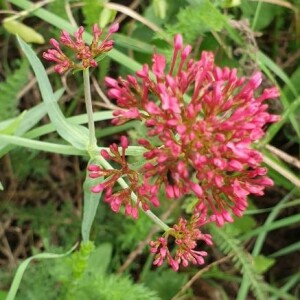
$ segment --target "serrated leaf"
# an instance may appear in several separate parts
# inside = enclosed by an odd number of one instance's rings
[[[259,255],[253,258],[254,263],[254,267],[256,271],[260,274],[262,274],[264,273],[272,267],[276,261],[275,259],[266,257],[262,255]]]
[[[225,18],[213,4],[208,0],[194,1],[193,5],[187,6],[179,11],[176,17],[178,21],[173,25],[167,26],[168,32],[173,35],[176,33],[182,33],[185,38],[185,42],[191,43],[197,38],[202,35],[206,32],[213,31],[220,31],[223,27],[225,23]]]
[[[12,20],[11,18],[7,18],[3,20],[3,26],[9,33],[20,36],[22,39],[28,43],[44,44],[46,42],[45,41],[42,35],[32,28],[16,20]]]
[[[69,123],[64,116],[59,106],[55,100],[55,97],[46,72],[41,62],[29,45],[20,38],[18,38],[19,43],[22,49],[30,62],[36,76],[43,100],[45,102],[48,114],[52,122],[60,136],[71,144],[78,149],[83,150],[87,148],[88,142],[88,131],[85,127]]]
[[[248,280],[252,290],[258,300],[267,300],[263,280],[261,276],[254,267],[252,262],[253,262],[252,256],[247,252],[243,248],[240,241],[232,236],[230,231],[227,230],[229,226],[220,228],[212,224],[210,227],[212,235],[215,243],[223,253],[233,255],[232,259],[236,266],[240,268],[241,272]]]
[[[19,103],[17,96],[19,92],[25,85],[28,81],[28,62],[25,60],[23,60],[20,65],[19,68],[15,70],[12,74],[8,75],[5,81],[0,83],[0,120],[4,120],[13,117],[19,113],[17,107]]]
[[[91,192],[91,188],[96,185],[102,182],[103,181],[103,177],[102,177],[95,179],[90,179],[87,173],[85,181],[83,185],[84,194],[83,213],[82,223],[81,230],[83,242],[86,243],[89,241],[91,228],[96,215],[97,210],[102,193],[95,193]],[[89,165],[91,162],[90,160]]]

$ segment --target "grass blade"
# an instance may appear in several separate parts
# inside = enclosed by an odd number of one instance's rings
[[[52,259],[65,257],[75,250],[77,246],[77,244],[75,244],[70,250],[65,253],[61,254],[47,253],[41,253],[30,257],[25,260],[20,264],[18,268],[11,286],[7,297],[6,300],[14,300],[16,295],[23,276],[26,269],[31,261],[35,259]]]
[[[48,114],[57,131],[60,135],[63,138],[75,147],[79,149],[85,149],[88,143],[88,131],[86,127],[78,126],[68,123],[62,113],[56,101],[46,72],[41,62],[36,55],[29,45],[25,43],[22,39],[18,38],[18,40],[22,49],[30,62],[36,76],[43,100],[45,102]]]

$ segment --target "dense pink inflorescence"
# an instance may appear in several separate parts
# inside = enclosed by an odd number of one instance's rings
[[[53,48],[48,50],[43,53],[43,57],[47,60],[55,62],[56,64],[54,68],[57,73],[61,74],[65,72],[70,69],[85,69],[91,67],[96,67],[97,65],[95,58],[100,55],[111,50],[113,46],[113,41],[109,39],[112,34],[118,30],[119,25],[117,23],[112,25],[109,29],[108,33],[102,41],[99,40],[102,34],[102,30],[95,24],[93,27],[93,38],[92,42],[90,46],[86,45],[83,39],[84,29],[81,25],[74,34],[75,40],[71,38],[68,32],[62,31],[60,38],[61,44],[70,49],[76,54],[76,59],[82,62],[81,63],[77,63],[72,60],[64,54],[60,47],[59,42],[54,39],[50,39],[50,43]]]
[[[264,188],[273,184],[272,180],[266,176],[267,170],[261,166],[262,154],[252,148],[252,144],[260,139],[264,134],[265,124],[278,121],[278,117],[267,112],[268,107],[263,101],[279,96],[277,87],[266,89],[259,93],[259,89],[262,79],[262,73],[256,72],[250,78],[238,77],[236,69],[222,68],[215,65],[213,52],[203,52],[199,61],[189,58],[192,49],[190,45],[184,46],[180,34],[174,37],[174,50],[169,69],[164,55],[154,54],[151,71],[155,76],[150,75],[150,69],[147,64],[133,76],[129,75],[126,79],[121,78],[117,80],[107,77],[106,82],[109,98],[116,100],[120,108],[114,112],[114,124],[119,125],[131,120],[140,120],[146,124],[148,136],[138,141],[146,150],[144,156],[147,162],[138,170],[131,170],[125,160],[125,150],[128,146],[127,139],[124,147],[124,136],[121,141],[122,149],[121,157],[115,144],[110,147],[111,155],[106,152],[101,153],[104,158],[114,160],[122,166],[120,170],[105,170],[95,164],[89,167],[91,177],[105,176],[107,180],[92,189],[95,193],[106,189],[107,200],[114,211],[118,211],[121,205],[124,205],[126,214],[137,217],[137,208],[149,209],[149,204],[159,206],[158,193],[162,189],[168,198],[177,199],[190,194],[196,199],[191,220],[182,219],[157,240],[150,243],[151,252],[155,254],[154,264],[160,266],[165,259],[174,270],[178,270],[180,265],[187,266],[189,262],[196,264],[203,264],[206,252],[197,250],[197,241],[203,241],[208,245],[212,245],[211,236],[200,231],[199,227],[209,222],[214,222],[219,226],[223,226],[225,222],[233,222],[233,215],[242,216],[247,206],[247,196],[251,194],[256,195],[263,195]],[[129,188],[113,194],[113,186],[122,175],[128,178]],[[175,252],[173,257],[167,247],[170,236],[175,242]],[[132,191],[137,195],[137,203],[131,201]]]
[[[207,234],[203,234],[199,229],[199,227],[206,223],[205,215],[197,213],[192,218],[189,222],[181,217],[179,222],[172,227],[169,231],[155,241],[150,241],[150,250],[152,253],[156,253],[154,260],[154,265],[161,266],[165,259],[171,267],[176,271],[177,271],[181,263],[186,268],[190,262],[201,265],[204,263],[204,258],[208,252],[196,250],[197,245],[197,241],[203,241],[208,245],[212,245],[211,235]],[[170,236],[175,240],[175,251],[174,258],[171,254],[168,248],[168,240]]]
[[[125,79],[106,78],[106,83],[109,88],[108,94],[112,99],[116,99],[120,109],[114,112],[114,124],[121,124],[132,119],[145,121],[150,139],[141,139],[139,143],[148,150],[144,155],[147,161],[142,170],[143,177],[154,186],[163,187],[168,198],[179,198],[188,194],[194,194],[198,199],[194,212],[207,210],[211,220],[221,227],[225,222],[233,221],[231,213],[241,217],[247,206],[247,198],[248,194],[262,195],[265,187],[274,184],[266,175],[266,169],[261,167],[262,155],[251,147],[252,143],[260,139],[264,134],[264,125],[277,121],[278,117],[267,112],[268,107],[263,101],[279,96],[277,88],[265,89],[260,95],[258,91],[263,75],[257,71],[249,79],[238,77],[236,69],[222,68],[215,65],[213,52],[202,52],[200,60],[190,59],[191,46],[182,46],[182,36],[176,35],[174,39],[174,51],[170,69],[166,71],[166,58],[162,55],[154,53],[152,69],[155,79],[151,78],[148,65],[144,65],[142,70],[136,73],[136,77],[130,76]],[[158,146],[152,144],[151,137],[158,137],[162,144]]]

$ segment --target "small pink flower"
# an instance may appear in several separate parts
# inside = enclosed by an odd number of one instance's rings
[[[97,63],[95,58],[100,55],[111,50],[113,46],[113,40],[108,40],[112,33],[116,32],[118,29],[118,23],[111,26],[108,33],[102,42],[98,40],[102,34],[102,30],[95,24],[93,27],[93,40],[90,46],[85,45],[83,38],[84,29],[81,25],[75,33],[74,32],[75,41],[71,38],[68,32],[62,31],[60,38],[60,42],[65,46],[73,51],[77,60],[81,61],[81,63],[77,63],[70,59],[64,54],[60,48],[59,43],[54,39],[50,39],[50,44],[55,48],[47,50],[43,53],[43,57],[47,60],[55,62],[56,64],[54,68],[57,73],[61,74],[65,72],[70,69],[85,69],[91,67],[97,67]]]
[[[171,267],[172,267],[174,271],[178,271],[180,265],[187,267],[189,262],[200,265],[204,264],[204,259],[203,257],[207,256],[207,252],[203,251],[195,250],[197,246],[197,241],[203,241],[208,245],[212,245],[211,235],[207,234],[203,234],[199,229],[199,227],[206,223],[205,217],[203,214],[200,218],[200,214],[195,214],[189,223],[185,219],[181,218],[178,223],[173,226],[170,230],[165,233],[163,237],[158,238],[158,240],[150,242],[150,252],[155,254],[153,265],[162,266],[164,260],[166,260]],[[171,235],[175,240],[175,252],[173,256],[172,256],[168,247],[168,239]]]

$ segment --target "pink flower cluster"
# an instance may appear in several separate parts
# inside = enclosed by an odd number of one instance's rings
[[[211,235],[207,234],[203,234],[198,228],[206,223],[204,216],[198,213],[193,215],[189,223],[188,221],[182,218],[180,218],[179,222],[173,226],[173,228],[168,231],[161,237],[156,241],[151,241],[150,244],[151,249],[149,250],[153,253],[156,253],[154,260],[154,265],[161,266],[166,258],[169,265],[176,271],[179,269],[179,265],[182,264],[186,268],[190,262],[201,265],[204,264],[204,259],[203,257],[207,256],[207,252],[203,251],[195,250],[197,246],[197,241],[201,240],[208,245],[212,245]],[[175,239],[175,243],[177,247],[173,258],[168,248],[168,239],[170,235]]]
[[[149,138],[138,141],[147,151],[143,156],[148,160],[139,172],[147,183],[158,188],[154,192],[163,187],[168,198],[179,198],[191,193],[199,199],[194,208],[195,213],[201,212],[210,215],[209,220],[221,226],[226,222],[233,222],[232,215],[241,216],[247,206],[247,198],[248,194],[262,195],[265,187],[273,184],[271,179],[266,176],[267,169],[261,167],[262,155],[251,147],[252,143],[260,139],[264,134],[264,126],[268,123],[275,122],[280,118],[267,112],[268,105],[263,103],[267,99],[278,97],[279,93],[276,87],[264,90],[260,95],[258,89],[262,81],[262,73],[256,72],[248,80],[244,77],[238,77],[236,69],[222,68],[215,65],[213,52],[203,52],[199,61],[189,58],[192,48],[188,45],[184,47],[180,34],[174,37],[174,52],[169,70],[166,72],[166,58],[156,53],[153,57],[152,71],[155,78],[150,75],[149,66],[144,65],[142,70],[137,72],[135,77],[130,75],[125,79],[106,78],[106,83],[109,88],[108,94],[111,99],[116,99],[120,109],[114,112],[116,118],[112,121],[118,125],[133,119],[144,121],[148,129]],[[157,137],[161,144],[154,143],[152,137]]]
[[[60,42],[65,46],[73,51],[76,55],[77,60],[81,61],[81,64],[76,63],[67,56],[61,49],[58,41],[54,39],[50,39],[50,43],[54,49],[49,49],[43,53],[43,57],[47,60],[55,62],[56,64],[54,68],[57,73],[61,74],[65,72],[70,69],[85,69],[91,67],[96,67],[97,65],[95,58],[100,55],[111,50],[114,42],[111,40],[109,40],[110,36],[118,30],[119,26],[116,22],[109,28],[108,33],[104,39],[100,43],[99,39],[102,34],[102,30],[98,26],[96,23],[93,27],[93,39],[91,45],[89,46],[86,45],[83,39],[84,28],[81,25],[79,28],[74,34],[75,40],[73,41],[68,32],[62,31],[60,38]]]
[[[180,34],[174,37],[174,53],[168,69],[164,55],[154,54],[152,68],[146,65],[134,76],[130,75],[125,79],[105,78],[109,97],[117,102],[120,109],[115,111],[113,123],[117,125],[133,120],[139,120],[147,126],[147,137],[139,140],[139,144],[145,148],[144,156],[147,162],[138,170],[131,170],[125,160],[125,152],[129,142],[123,137],[121,141],[122,155],[118,153],[117,145],[110,146],[111,155],[104,151],[100,152],[104,158],[113,160],[122,166],[120,170],[106,170],[96,165],[89,165],[90,177],[106,176],[106,180],[93,188],[93,192],[106,191],[106,200],[117,213],[123,204],[126,214],[136,218],[138,205],[145,210],[149,209],[149,204],[159,205],[158,192],[163,189],[167,198],[176,199],[192,194],[196,200],[191,221],[181,220],[156,241],[151,242],[151,252],[156,253],[154,264],[161,265],[165,258],[175,271],[182,265],[187,266],[189,262],[202,264],[206,252],[197,250],[197,241],[202,240],[208,245],[212,244],[210,235],[203,234],[198,228],[209,222],[214,222],[219,226],[223,226],[225,222],[233,222],[233,215],[242,216],[247,206],[247,195],[263,195],[264,188],[273,184],[272,180],[266,176],[267,170],[261,166],[262,154],[252,148],[252,144],[260,139],[264,134],[264,128],[267,123],[275,122],[280,118],[267,112],[268,105],[263,102],[267,99],[276,98],[279,94],[277,88],[264,89],[260,94],[259,87],[262,81],[262,73],[256,72],[250,78],[238,77],[236,69],[222,68],[215,65],[213,52],[203,52],[199,60],[190,59],[192,49],[190,45],[184,46]],[[129,183],[129,188],[118,192],[113,192],[113,186],[120,177],[126,177]],[[176,248],[174,257],[169,253],[168,244],[170,235],[175,239]],[[131,200],[132,191],[137,195],[137,204]]]
[[[145,210],[149,210],[149,205],[150,203],[155,206],[159,206],[159,202],[157,196],[157,188],[154,186],[155,190],[144,182],[141,186],[140,183],[139,173],[128,166],[125,156],[125,152],[128,147],[128,139],[122,135],[121,140],[122,154],[119,153],[117,144],[110,145],[110,155],[106,150],[102,150],[101,154],[105,159],[114,161],[121,166],[121,169],[104,169],[97,165],[89,165],[88,168],[90,178],[97,178],[103,176],[107,179],[103,182],[93,187],[91,192],[98,193],[105,190],[105,201],[110,204],[111,208],[114,212],[119,212],[122,205],[125,207],[125,214],[131,216],[135,219],[138,217],[138,208],[141,207]],[[113,188],[120,177],[125,177],[130,183],[128,187],[119,191],[114,191]],[[131,194],[134,193],[137,195],[137,200],[133,201]],[[152,191],[148,190],[152,188]]]

